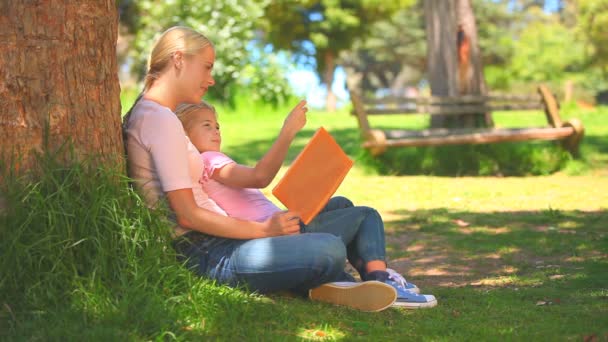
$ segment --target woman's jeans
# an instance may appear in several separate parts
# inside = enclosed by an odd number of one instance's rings
[[[344,271],[346,258],[361,274],[367,261],[385,260],[385,247],[383,222],[376,210],[368,207],[355,207],[350,200],[343,197],[334,197],[318,215],[307,225],[301,225],[302,234],[246,240],[238,240],[215,237],[196,232],[190,232],[175,242],[178,253],[187,258],[187,264],[194,272],[230,286],[245,285],[251,290],[263,293],[284,290],[289,290],[304,294],[310,289],[325,283],[335,281],[353,281],[352,277]]]

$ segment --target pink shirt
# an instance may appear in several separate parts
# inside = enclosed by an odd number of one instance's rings
[[[229,216],[245,220],[261,222],[266,220],[275,213],[282,210],[265,197],[259,189],[247,188],[238,188],[227,186],[210,178],[216,169],[220,169],[226,165],[235,162],[227,156],[219,152],[204,152],[200,156],[204,163],[204,169],[200,181],[204,190]]]
[[[226,216],[224,211],[204,192],[198,181],[203,169],[203,165],[198,152],[187,137],[180,121],[170,109],[150,100],[141,99],[134,108],[128,123],[127,136],[127,146],[129,174],[134,180],[138,189],[143,195],[148,205],[152,207],[160,200],[164,198],[166,192],[180,189],[191,188],[198,206]],[[184,233],[187,229],[175,226],[177,236]]]

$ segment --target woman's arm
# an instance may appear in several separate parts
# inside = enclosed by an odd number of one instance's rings
[[[177,217],[177,223],[184,228],[195,230],[211,235],[216,236],[235,239],[248,239],[277,236],[298,234],[300,232],[299,217],[296,213],[290,212],[278,212],[265,222],[244,221],[229,217],[220,215],[209,210],[198,207],[194,199],[192,189],[188,188],[166,192],[166,194],[170,205]]]
[[[211,178],[223,184],[234,187],[243,188],[263,188],[269,185],[276,175],[284,161],[290,146],[298,131],[302,129],[306,122],[306,115],[307,109],[305,100],[301,100],[294,108],[285,119],[283,126],[277,138],[269,150],[254,168],[233,163],[228,164],[214,172]]]

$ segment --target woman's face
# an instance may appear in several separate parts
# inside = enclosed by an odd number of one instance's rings
[[[193,114],[197,116],[196,117],[189,128],[187,133],[191,141],[199,152],[214,151],[220,151],[221,139],[220,127],[215,113],[210,110],[202,109]]]
[[[183,68],[181,74],[183,83],[182,92],[184,98],[183,102],[192,103],[198,103],[206,93],[209,87],[213,86],[215,82],[211,73],[213,68],[215,57],[215,53],[213,47],[206,47],[196,54],[196,55],[184,56],[183,63]]]

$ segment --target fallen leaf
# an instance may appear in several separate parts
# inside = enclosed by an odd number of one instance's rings
[[[453,220],[454,223],[460,227],[467,227],[471,224],[470,223],[460,219],[455,219],[457,220]]]
[[[598,339],[597,335],[593,334],[589,335],[587,335],[585,336],[583,341],[586,342],[593,342],[598,341]]]
[[[553,275],[548,278],[552,280],[561,279],[565,277],[566,276],[559,274],[555,275]]]
[[[320,331],[316,331],[315,334],[318,337],[325,337],[326,335],[326,333],[322,331],[318,330]]]

